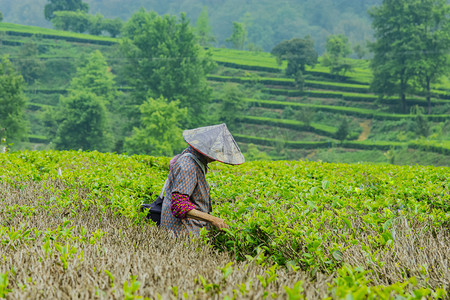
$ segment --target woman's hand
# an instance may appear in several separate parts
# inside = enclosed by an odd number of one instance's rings
[[[211,223],[212,225],[221,230],[222,229],[226,228],[226,229],[230,227],[225,223],[225,221],[223,219],[219,218],[216,217]]]
[[[223,219],[208,214],[195,209],[192,209],[186,213],[186,217],[202,221],[210,222],[209,223],[219,229],[229,228],[229,226],[227,225]]]

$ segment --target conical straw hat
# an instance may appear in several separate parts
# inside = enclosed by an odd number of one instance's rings
[[[224,123],[223,124],[203,127],[190,130],[185,130],[183,133],[183,137],[188,144],[196,150],[206,156],[217,161],[228,164],[237,165],[244,163],[245,160],[236,142]]]

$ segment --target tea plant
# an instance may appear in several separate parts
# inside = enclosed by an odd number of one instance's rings
[[[137,294],[138,291],[141,284],[139,281],[137,281],[135,276],[132,276],[130,280],[130,282],[126,281],[125,281],[123,285],[124,299],[126,300],[143,299],[143,297],[138,295]]]
[[[152,296],[195,298],[210,297],[229,298],[274,298],[305,299],[316,293],[312,286],[324,278],[329,278],[320,295],[337,299],[350,297],[363,299],[398,297],[412,299],[448,297],[450,274],[442,257],[449,256],[450,194],[449,169],[423,166],[407,167],[384,165],[363,165],[329,164],[318,162],[257,162],[234,167],[211,163],[207,178],[211,186],[214,214],[225,219],[231,227],[224,231],[202,232],[200,239],[192,239],[192,243],[199,243],[195,251],[221,251],[231,256],[215,270],[217,276],[209,276],[201,270],[188,280],[192,286],[187,289],[185,283],[175,281],[165,290],[156,290]],[[0,154],[0,247],[5,254],[0,287],[2,294],[29,292],[37,278],[33,277],[30,282],[18,279],[23,273],[12,260],[13,255],[34,246],[38,266],[51,266],[62,276],[83,268],[87,262],[101,261],[90,275],[102,278],[96,286],[94,294],[134,299],[146,294],[147,279],[136,273],[119,276],[113,264],[107,265],[103,262],[122,240],[130,239],[129,232],[132,227],[144,231],[154,227],[139,210],[139,204],[152,201],[159,192],[167,175],[168,158],[106,154],[94,152],[65,152],[48,151]],[[129,257],[147,245],[148,240],[142,239],[129,242]],[[35,221],[55,218],[59,220],[47,226],[30,225]],[[110,224],[110,229],[90,227],[93,222]],[[104,218],[114,218],[115,222],[130,222],[120,228]],[[245,277],[239,274],[255,268],[261,271]],[[26,194],[28,201],[17,203],[7,199],[22,199]],[[162,272],[154,270],[156,283]]]
[[[8,282],[9,282],[8,278],[9,272],[5,272],[7,273],[0,273],[0,298],[6,298],[6,297],[11,291],[11,289],[8,289]]]

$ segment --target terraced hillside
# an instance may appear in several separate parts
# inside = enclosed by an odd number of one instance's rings
[[[353,71],[343,76],[331,75],[326,67],[319,65],[307,69],[305,76],[305,86],[302,91],[297,88],[294,80],[285,76],[283,71],[286,65],[278,65],[275,58],[268,53],[259,53],[216,48],[210,50],[219,67],[208,78],[215,92],[215,99],[220,103],[224,86],[233,85],[239,88],[246,108],[239,116],[237,125],[233,130],[245,153],[257,144],[258,149],[267,153],[274,159],[304,159],[351,162],[362,161],[448,165],[450,150],[450,84],[447,77],[433,91],[432,114],[426,116],[429,135],[425,139],[417,133],[418,117],[414,114],[399,114],[399,101],[394,98],[380,99],[370,92],[371,75],[367,61],[355,60]],[[27,95],[29,99],[28,114],[32,128],[30,142],[44,145],[47,141],[45,126],[45,111],[47,106],[56,106],[75,70],[74,61],[97,49],[103,52],[114,72],[124,63],[116,51],[119,40],[114,39],[11,24],[0,24],[1,54],[8,53],[13,60],[29,59],[20,56],[20,49],[31,43],[36,44],[39,51],[37,58],[55,71],[50,74],[44,74],[43,79],[27,86]],[[425,98],[418,95],[411,95],[407,100],[408,107],[426,106]],[[339,128],[347,124],[348,134],[345,139],[339,138]],[[122,90],[127,90],[118,77]]]
[[[249,109],[240,119],[241,127],[237,136],[240,142],[246,144],[251,143],[264,146],[266,150],[282,158],[296,159],[302,157],[332,161],[336,159],[351,162],[359,160],[383,161],[387,159],[394,160],[396,150],[398,157],[405,153],[414,153],[418,155],[427,155],[419,150],[449,155],[449,144],[450,94],[445,80],[434,91],[432,114],[427,116],[428,121],[433,129],[439,131],[439,125],[443,130],[428,139],[418,138],[407,132],[416,125],[416,114],[400,114],[399,100],[392,98],[380,99],[370,92],[369,84],[371,77],[367,61],[354,61],[355,69],[346,76],[336,76],[329,73],[327,69],[319,65],[306,71],[305,87],[302,91],[297,88],[294,80],[284,76],[283,71],[285,65],[278,66],[275,58],[266,53],[261,54],[235,50],[213,49],[214,59],[222,66],[216,74],[208,76],[215,88],[226,83],[233,83],[249,91],[242,100],[248,105]],[[344,142],[337,139],[338,128],[344,117],[349,123],[350,133]],[[407,101],[409,107],[419,106],[426,107],[426,101],[423,97],[415,95],[409,97]]]
[[[44,28],[4,23],[0,23],[0,55],[8,55],[15,65],[40,64],[45,66],[45,70],[35,82],[28,82],[25,92],[28,99],[28,108],[27,113],[30,124],[31,132],[29,139],[33,148],[37,145],[43,145],[48,143],[45,125],[45,112],[47,107],[54,107],[58,105],[60,95],[66,94],[66,90],[80,60],[88,54],[98,49],[108,57],[113,57],[118,43],[117,39],[75,33],[55,30]],[[26,48],[30,48],[37,52],[36,55],[30,55]]]

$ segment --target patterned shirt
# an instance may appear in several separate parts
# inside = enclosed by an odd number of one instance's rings
[[[189,156],[180,156],[169,173],[168,178],[168,183],[166,189],[166,195],[163,202],[161,218],[161,226],[170,229],[177,235],[190,232],[197,235],[203,227],[209,228],[209,223],[189,218],[178,218],[174,216],[171,210],[172,198],[173,193],[189,196],[189,200],[194,206],[194,208],[205,213],[210,213],[212,210],[209,188],[204,174],[201,168],[195,160]],[[191,153],[205,166],[207,165],[206,157],[201,154],[191,147],[189,147],[180,154]]]

